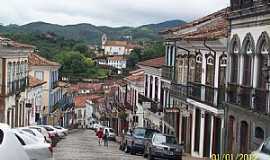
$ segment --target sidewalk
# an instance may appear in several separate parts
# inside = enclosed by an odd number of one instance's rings
[[[182,155],[182,160],[210,160],[210,158],[203,158],[191,157],[191,155],[189,154],[184,153],[183,157]]]

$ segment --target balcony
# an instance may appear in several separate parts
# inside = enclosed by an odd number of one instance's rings
[[[185,101],[187,97],[187,86],[185,85],[180,84],[172,83],[170,87],[170,94],[171,96]]]
[[[138,100],[139,104],[143,105],[145,101],[146,102],[149,102],[150,104],[149,108],[147,109],[149,110],[153,113],[156,113],[161,111],[161,108],[158,102],[156,102],[153,100],[143,95],[139,94],[139,96]]]
[[[267,109],[267,99],[266,97],[268,96],[268,92],[264,90],[256,89],[255,90],[254,109],[255,111],[260,113],[264,113],[268,112]]]
[[[202,103],[206,104],[210,106],[212,106],[216,108],[219,107],[219,103],[217,102],[217,98],[219,94],[219,89],[215,88],[214,87],[201,84],[192,82],[189,82],[188,85],[188,98],[190,98]]]
[[[229,83],[228,86],[227,90],[228,100],[229,103],[237,105],[238,103],[238,86],[237,84]]]
[[[173,80],[174,67],[172,66],[163,65],[162,68],[162,78],[172,81],[170,80]]]
[[[239,90],[239,94],[240,106],[247,109],[251,109],[251,105],[252,93],[252,89],[251,87],[241,86],[240,86]]]

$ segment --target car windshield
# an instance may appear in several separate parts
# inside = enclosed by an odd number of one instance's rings
[[[48,131],[55,131],[51,128],[46,126],[44,128]]]
[[[134,136],[140,137],[144,137],[145,135],[145,129],[135,129],[133,135],[134,133]]]
[[[62,128],[58,126],[54,126],[54,128],[58,129],[62,129]]]
[[[270,155],[270,138],[268,138],[264,143],[262,147],[262,148],[261,152],[265,153],[269,155]]]
[[[36,136],[36,135],[32,130],[28,129],[23,129],[23,131],[24,131],[31,134],[32,135]]]
[[[114,133],[114,130],[113,129],[109,129],[109,132]]]
[[[159,144],[177,144],[176,138],[172,136],[157,135],[156,135],[154,139],[154,143]]]

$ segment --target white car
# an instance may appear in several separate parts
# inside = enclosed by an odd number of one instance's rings
[[[60,126],[54,126],[54,128],[58,130],[59,132],[63,132],[66,136],[68,133],[68,129],[66,129]]]
[[[13,133],[8,125],[0,123],[0,151],[1,159],[6,160],[30,160],[29,157],[17,139]]]
[[[30,134],[35,137],[41,142],[47,143],[46,139],[45,138],[38,130],[29,128],[27,127],[23,127],[21,128],[17,128],[20,130],[29,134]]]
[[[46,129],[42,127],[38,126],[29,126],[30,129],[34,129],[41,133],[45,138],[45,139],[48,143],[52,143],[52,141],[51,137]]]
[[[65,135],[63,132],[57,129],[50,125],[40,125],[43,127],[49,132],[53,132],[57,134],[60,138],[63,138]]]
[[[96,132],[101,128],[103,128],[105,127],[100,124],[94,124],[93,127]]]
[[[13,134],[14,133],[18,140],[21,144],[31,160],[46,160],[52,158],[52,149],[51,144],[47,143],[41,142],[35,137],[31,135],[17,129],[12,129]]]
[[[270,158],[270,138],[268,138],[268,139],[264,141],[258,149],[258,150],[255,151],[251,154],[253,158],[251,159],[262,160],[269,160]]]
[[[116,139],[116,135],[114,130],[111,128],[105,127],[103,130],[103,134],[105,134],[106,130],[109,134],[109,139],[114,140]]]

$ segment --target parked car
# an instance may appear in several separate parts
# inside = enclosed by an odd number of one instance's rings
[[[251,159],[262,160],[269,160],[270,158],[270,137],[264,141],[256,151],[252,152],[251,157],[252,155]]]
[[[57,131],[61,132],[66,136],[68,133],[68,129],[66,129],[58,125],[57,126],[53,126]]]
[[[144,153],[145,146],[150,140],[151,142],[152,137],[154,133],[159,133],[159,131],[154,129],[144,128],[136,128],[131,132],[127,133],[127,134],[124,139],[124,142],[122,143],[124,147],[123,147],[125,152],[127,153],[129,152],[132,154],[136,154],[137,152]]]
[[[28,127],[21,127],[23,128],[18,128],[18,129],[27,133],[30,134],[36,138],[41,142],[47,143],[46,139],[45,138],[40,132],[35,129],[32,129]]]
[[[49,134],[50,139],[51,137],[52,142],[52,146],[55,147],[58,142],[60,139],[60,138],[57,133],[56,130],[51,127],[47,126],[40,125],[39,127],[43,127],[45,130],[46,128],[46,130]]]
[[[97,124],[93,124],[95,125],[93,126],[96,133],[99,129],[99,128],[103,128],[105,127],[100,124],[96,123]]]
[[[54,127],[50,125],[41,125],[41,126],[51,129],[49,130],[53,130],[56,134],[57,135],[61,138],[64,138],[65,137],[65,133],[64,135],[63,131],[60,130],[55,128],[56,127]]]
[[[159,133],[155,133],[152,138],[149,144],[148,145],[145,149],[146,152],[149,160],[155,159],[155,157],[173,160],[178,160],[182,159],[183,145],[177,143],[177,138],[174,136],[170,135],[166,135]]]
[[[18,129],[12,129],[13,134],[14,133],[18,140],[21,144],[31,160],[46,160],[52,158],[52,155],[53,151],[51,145],[52,144],[41,142],[35,137],[22,131]]]
[[[45,128],[38,126],[29,126],[29,128],[34,129],[38,131],[43,135],[45,139],[48,143],[52,143],[52,140],[48,132]]]
[[[0,123],[0,151],[1,159],[6,160],[30,160],[29,157],[14,134],[13,133],[8,125]]]
[[[116,136],[115,131],[111,128],[105,127],[103,130],[104,135],[107,130],[109,134],[109,139],[112,140],[116,140]]]

